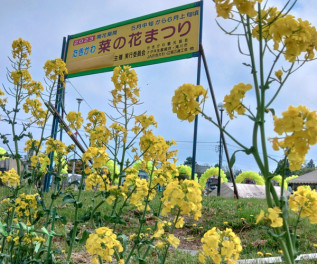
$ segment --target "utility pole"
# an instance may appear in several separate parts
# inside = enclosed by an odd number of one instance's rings
[[[217,192],[217,196],[220,196],[221,178],[220,174],[221,176],[222,160],[222,139],[221,132],[220,132],[219,149],[219,171],[218,175]],[[220,124],[222,130],[223,110],[224,112],[223,104],[224,103],[219,103],[218,106],[218,108],[220,112]]]
[[[75,171],[75,160],[76,150],[76,146],[75,144],[74,153],[73,159],[72,170],[72,177],[74,177]],[[83,100],[82,98],[76,98],[76,99],[78,103],[78,112],[80,112],[80,105]],[[75,133],[76,139],[77,137],[77,133]]]

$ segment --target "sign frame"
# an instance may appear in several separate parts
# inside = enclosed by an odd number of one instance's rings
[[[116,23],[109,25],[86,31],[72,35],[69,35],[67,39],[65,57],[65,62],[67,63],[68,48],[71,40],[75,38],[87,36],[87,35],[111,29],[130,24],[144,20],[153,18],[172,13],[181,11],[192,8],[199,7],[199,16],[202,17],[202,1],[200,1],[176,7],[149,14],[135,18]],[[128,64],[132,67],[137,67],[155,64],[184,59],[196,57],[199,57],[199,50],[195,51],[186,53],[184,54],[174,55],[162,58],[154,59],[147,60]],[[112,71],[117,65],[113,66],[107,66],[103,68],[82,71],[69,74],[65,76],[65,79],[82,76],[100,73]],[[201,42],[202,34],[202,26],[199,22],[198,43],[198,47]]]

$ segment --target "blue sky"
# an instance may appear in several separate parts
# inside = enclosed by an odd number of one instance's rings
[[[1,32],[0,37],[0,77],[2,85],[9,86],[6,77],[6,68],[10,66],[9,58],[12,40],[20,37],[31,42],[32,48],[32,67],[30,71],[35,80],[43,81],[43,72],[42,68],[46,60],[60,57],[62,42],[63,37],[88,30],[193,2],[186,0],[160,1],[153,1],[137,0],[133,1],[121,0],[112,1],[98,0],[93,1],[71,0],[66,1],[60,0],[51,1],[27,0],[1,0],[2,6],[0,13]],[[171,99],[175,89],[184,83],[196,83],[197,58],[184,60],[137,68],[142,104],[139,112],[147,111],[147,114],[153,114],[158,122],[159,127],[155,132],[169,139],[174,139],[178,142],[179,156],[179,163],[183,163],[186,158],[192,155],[193,123],[189,123],[178,120],[172,112]],[[238,51],[236,38],[224,34],[215,23],[216,15],[213,1],[204,1],[203,44],[207,58],[216,96],[217,102],[221,102],[225,94],[229,93],[233,85],[242,82],[251,82],[251,76],[248,68],[243,66],[241,62],[248,62],[246,57],[242,56]],[[75,98],[82,97],[86,100],[81,104],[81,110],[85,116],[92,107],[111,113],[107,100],[113,87],[111,81],[111,73],[104,73],[84,77],[72,78],[66,87],[66,111],[77,110],[77,102]],[[317,109],[316,76],[317,62],[313,61],[305,65],[290,78],[285,88],[278,97],[273,106],[278,114],[287,109],[288,105],[306,104],[310,109]],[[200,117],[198,131],[197,160],[199,164],[209,164],[213,165],[218,162],[218,154],[215,150],[219,140],[219,131],[209,123]],[[235,136],[239,137],[244,144],[249,145],[252,126],[245,117],[241,117],[230,122],[228,128]],[[317,2],[312,0],[300,1],[294,11],[295,15],[311,21],[313,25],[317,25],[317,19],[315,13],[317,9]],[[251,158],[242,154],[238,154],[235,167],[244,170],[258,170]],[[212,102],[209,97],[205,107],[206,111],[211,117],[215,118]],[[317,148],[313,147],[307,156],[307,160],[312,158],[317,165]],[[272,122],[268,117],[267,126],[267,137],[276,136],[272,129]],[[247,105],[254,105],[252,91],[245,101]],[[238,149],[234,144],[228,140],[228,148],[230,153]],[[270,151],[274,159],[282,159],[282,153]],[[202,85],[208,89],[206,79],[202,68]],[[230,24],[219,18],[219,22],[230,28]],[[1,121],[0,126],[1,131],[7,127]],[[279,5],[286,1],[272,1]],[[229,120],[228,116],[224,115],[224,123]],[[270,169],[276,168],[273,161]],[[35,137],[38,129],[34,128]],[[69,142],[65,134],[64,139]]]

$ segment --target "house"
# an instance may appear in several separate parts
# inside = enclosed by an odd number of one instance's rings
[[[303,185],[308,185],[313,189],[317,189],[317,170],[315,170],[313,171],[302,175],[297,178],[293,179],[289,181],[289,185],[291,185],[293,190],[295,190],[298,186]]]

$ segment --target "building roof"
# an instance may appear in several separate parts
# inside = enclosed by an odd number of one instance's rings
[[[314,170],[314,171],[307,173],[289,181],[290,184],[310,185],[317,185],[317,170]]]
[[[195,167],[195,172],[201,174],[203,174],[206,170],[210,168],[212,166],[200,165],[196,164]]]

